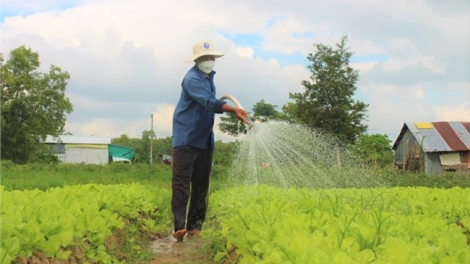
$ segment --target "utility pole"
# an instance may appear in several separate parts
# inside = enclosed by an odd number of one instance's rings
[[[153,138],[154,134],[153,129],[153,114],[149,115],[151,116],[151,121],[150,138],[150,162],[152,165],[153,161]]]

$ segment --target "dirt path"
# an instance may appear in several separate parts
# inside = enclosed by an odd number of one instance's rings
[[[197,264],[198,263],[213,263],[209,255],[209,250],[204,246],[209,244],[204,238],[197,237],[189,239],[187,238],[182,242],[178,242],[171,236],[167,237],[161,236],[155,240],[151,242],[151,247],[156,255],[150,264],[164,264],[180,263],[184,264],[189,263]]]

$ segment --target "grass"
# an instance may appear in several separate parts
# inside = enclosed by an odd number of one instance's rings
[[[17,165],[8,161],[2,161],[0,171],[1,180],[0,184],[4,186],[5,190],[16,190],[35,189],[44,190],[54,187],[62,187],[68,185],[86,184],[90,183],[105,184],[118,184],[133,183],[137,182],[143,184],[166,188],[171,188],[171,179],[172,177],[171,166],[162,163],[150,164],[131,164],[115,163],[103,165],[67,164],[35,164]],[[223,187],[227,168],[220,168],[214,167],[211,180],[211,190],[214,191]]]
[[[152,164],[131,164],[115,163],[103,165],[68,164],[40,164],[40,163],[21,165],[17,165],[9,161],[2,161],[0,169],[1,183],[6,190],[13,190],[36,189],[45,190],[52,187],[62,187],[68,185],[86,184],[90,183],[107,184],[121,184],[138,182],[144,184],[166,188],[171,188],[171,166],[160,163]],[[438,175],[426,175],[422,173],[397,170],[390,168],[375,170],[371,173],[386,180],[389,186],[405,187],[410,186],[420,186],[434,188],[451,188],[455,186],[459,186],[463,188],[470,188],[470,174],[458,172],[450,173],[445,173]],[[229,168],[224,166],[214,166],[211,178],[211,191],[215,191],[219,189],[224,188],[228,173]]]
[[[113,164],[101,165],[65,164],[37,164],[17,165],[7,162],[2,161],[1,172],[1,183],[6,190],[13,190],[36,189],[45,190],[52,187],[62,187],[66,185],[72,185],[93,183],[106,184],[118,184],[138,182],[144,184],[168,188],[171,186],[171,167],[163,164],[142,164],[136,165],[117,163]]]
[[[417,187],[417,186],[433,188],[450,188],[458,186],[462,188],[470,188],[470,172],[448,172],[441,174],[437,174],[427,175],[423,173],[406,171],[391,169],[383,169],[378,171],[377,171],[376,175],[383,178],[389,182],[392,187]]]

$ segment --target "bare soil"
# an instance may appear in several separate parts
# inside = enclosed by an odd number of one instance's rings
[[[208,240],[201,237],[190,237],[192,238],[185,237],[184,242],[177,242],[176,239],[171,236],[157,236],[155,240],[151,242],[150,247],[156,255],[150,263],[151,264],[161,264],[184,263],[182,264],[190,263],[194,264],[201,263],[215,263],[212,259],[212,254],[210,251],[210,243]]]

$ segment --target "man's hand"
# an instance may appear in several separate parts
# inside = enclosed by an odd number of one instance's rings
[[[234,108],[234,112],[233,112],[237,117],[239,120],[247,124],[249,123],[247,121],[246,118],[248,115],[248,113],[244,110],[240,108]]]
[[[248,114],[244,109],[240,108],[233,107],[230,105],[226,103],[222,106],[222,111],[225,112],[230,112],[234,113],[239,120],[247,124],[248,124],[246,118],[248,115]]]

